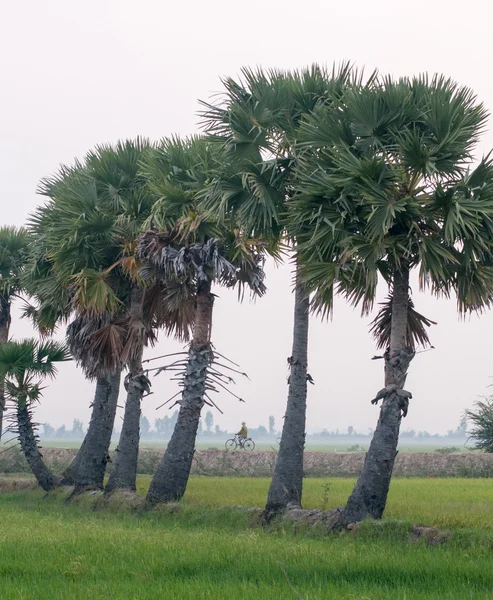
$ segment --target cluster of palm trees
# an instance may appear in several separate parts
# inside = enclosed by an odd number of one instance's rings
[[[396,453],[401,419],[407,414],[411,394],[403,388],[417,344],[427,345],[430,320],[415,310],[410,294],[409,273],[418,269],[420,285],[436,295],[456,296],[459,312],[486,310],[493,297],[493,163],[487,156],[474,167],[472,152],[487,121],[487,113],[471,91],[441,76],[397,79],[363,75],[346,64],[330,71],[317,66],[295,72],[244,70],[239,79],[224,79],[224,92],[212,103],[201,103],[202,136],[170,139],[155,143],[139,138],[93,149],[84,159],[41,182],[39,191],[45,198],[23,229],[0,229],[0,341],[1,409],[10,398],[17,407],[17,428],[24,451],[41,485],[47,490],[61,483],[74,485],[74,492],[103,487],[122,372],[127,396],[121,436],[105,490],[135,489],[141,402],[152,386],[142,360],[144,348],[154,343],[160,331],[189,343],[188,350],[163,368],[173,371],[180,385],[178,422],[146,496],[151,503],[178,500],[184,495],[190,472],[200,414],[204,404],[214,406],[212,394],[227,385],[231,365],[214,350],[211,340],[215,285],[238,288],[240,301],[247,287],[254,296],[266,293],[263,267],[266,256],[293,261],[295,296],[294,323],[287,405],[280,446],[266,507],[268,519],[292,505],[301,506],[307,393],[308,333],[310,313],[330,316],[336,293],[368,313],[373,306],[378,282],[384,281],[390,291],[370,329],[383,353],[385,385],[372,402],[382,401],[379,420],[362,471],[340,519],[343,524],[383,515]],[[56,361],[69,359],[69,352],[96,386],[89,429],[77,456],[59,481],[43,464],[31,418],[31,406],[40,396],[39,376],[53,375]],[[25,311],[44,337],[67,323],[67,347],[48,341],[7,342],[11,298],[22,292],[31,299]]]

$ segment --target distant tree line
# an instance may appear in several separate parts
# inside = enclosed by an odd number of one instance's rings
[[[448,430],[446,434],[430,433],[427,431],[417,431],[413,429],[404,430],[400,432],[400,439],[412,439],[418,441],[436,439],[436,440],[449,438],[458,439],[464,439],[468,437],[467,428],[467,419],[465,415],[460,421],[456,429]],[[348,426],[346,430],[341,431],[338,429],[331,431],[324,429],[319,433],[307,437],[337,438],[358,437],[363,437],[372,438],[375,430],[369,429],[367,433],[357,432],[353,426]]]
[[[140,420],[140,439],[145,440],[150,440],[161,439],[168,440],[172,434],[178,418],[178,411],[176,410],[169,416],[165,415],[164,417],[155,419],[154,426],[151,426],[151,422],[145,415],[141,415]],[[74,419],[71,430],[65,425],[55,428],[48,423],[42,424],[41,437],[45,439],[83,439],[86,431],[82,422],[78,419]],[[234,432],[221,429],[219,425],[214,425],[214,416],[210,410],[205,414],[204,423],[202,425],[202,418],[199,422],[197,435],[204,437],[222,437],[232,435]],[[275,417],[271,415],[268,422],[268,428],[262,425],[256,428],[249,428],[249,436],[257,438],[277,437],[278,433],[275,429]],[[120,435],[120,431],[116,426],[111,437],[118,439]]]
[[[150,421],[145,415],[141,415],[140,422],[141,440],[168,440],[171,436],[178,418],[178,411],[174,411],[171,415],[155,419],[153,427]],[[441,440],[449,438],[458,439],[465,439],[467,435],[467,420],[464,416],[460,421],[456,429],[448,430],[446,434],[431,433],[427,431],[405,430],[400,433],[401,439],[421,441],[428,440]],[[42,424],[42,439],[83,439],[85,432],[82,421],[74,419],[71,430],[65,424],[55,429],[48,423]],[[200,419],[197,433],[198,437],[222,437],[231,435],[236,432],[221,429],[219,425],[215,425],[213,413],[209,411],[205,414],[204,423]],[[358,432],[351,424],[344,430],[337,429],[330,431],[324,428],[321,432],[307,435],[308,438],[345,438],[349,437],[368,438],[373,437],[373,430],[369,429],[367,433]],[[279,433],[275,428],[275,417],[271,415],[268,419],[268,427],[261,425],[255,428],[249,428],[249,436],[256,439],[279,437]],[[121,431],[115,427],[112,437],[118,439]]]

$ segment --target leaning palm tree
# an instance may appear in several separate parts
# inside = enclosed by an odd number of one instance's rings
[[[346,86],[359,84],[358,76],[346,63],[331,72],[317,66],[293,72],[253,70],[243,69],[241,80],[224,79],[225,92],[216,104],[206,104],[203,116],[205,129],[215,142],[224,147],[228,160],[222,162],[221,169],[207,190],[205,205],[210,212],[235,221],[252,236],[261,236],[270,242],[268,246],[277,253],[280,242],[296,253],[297,237],[291,233],[286,217],[288,205],[296,202],[295,164],[300,125],[319,104],[336,109]],[[266,514],[273,516],[291,503],[301,507],[307,397],[308,339],[310,307],[309,295],[300,274],[299,266],[295,263],[294,316],[292,350],[288,363],[290,371],[288,396],[279,451],[267,499]]]
[[[154,206],[149,224],[155,228],[142,234],[138,242],[138,255],[148,267],[143,269],[142,276],[160,279],[167,285],[177,284],[187,289],[195,305],[195,319],[191,343],[183,367],[182,390],[178,419],[164,456],[151,482],[147,498],[151,502],[164,502],[181,499],[185,491],[190,472],[201,410],[205,403],[211,403],[207,393],[217,385],[223,387],[225,380],[214,365],[216,356],[211,343],[212,320],[214,299],[213,285],[239,288],[241,297],[243,287],[248,286],[254,294],[261,295],[265,292],[262,248],[239,232],[201,213],[199,197],[211,171],[221,159],[221,153],[202,139],[193,138],[189,140],[165,140],[160,148],[149,153],[142,167],[149,176],[149,186],[159,199]]]
[[[53,341],[43,342],[29,339],[18,342],[11,341],[0,345],[0,373],[5,384],[6,398],[15,404],[17,417],[15,428],[17,432],[22,450],[30,467],[40,486],[46,491],[53,489],[59,482],[44,462],[39,447],[34,425],[32,421],[33,404],[39,401],[42,394],[41,379],[48,377],[53,378],[56,374],[55,363],[70,360],[70,354],[65,345]]]
[[[26,262],[30,238],[28,232],[23,228],[5,226],[0,228],[0,345],[8,341],[11,321],[11,307],[12,301],[22,290],[21,276]],[[4,387],[0,380],[0,440],[3,432],[3,418],[5,406]]]
[[[102,486],[108,458],[108,451],[112,435],[120,386],[121,368],[113,368],[112,362],[108,363],[108,357],[114,356],[115,349],[119,348],[118,337],[113,335],[115,327],[104,328],[110,324],[116,326],[115,319],[108,316],[99,319],[74,315],[72,302],[75,289],[72,285],[67,287],[54,271],[52,263],[45,258],[47,254],[38,228],[35,232],[36,243],[30,256],[23,279],[25,289],[35,304],[27,304],[23,315],[29,318],[42,336],[52,335],[59,326],[69,322],[67,329],[67,342],[74,357],[89,379],[96,379],[96,384],[89,426],[81,446],[74,459],[65,471],[61,480],[61,485],[74,485],[82,466],[81,480],[86,481],[88,486]],[[97,334],[99,343],[94,343]]]
[[[305,283],[316,292],[316,302],[322,311],[330,310],[335,288],[355,304],[362,304],[364,314],[372,307],[379,277],[388,284],[390,296],[371,327],[379,346],[384,348],[385,386],[371,402],[382,400],[380,416],[361,474],[343,512],[342,521],[347,524],[369,517],[380,518],[384,511],[397,448],[401,419],[407,415],[411,394],[404,389],[410,362],[415,357],[415,344],[428,342],[426,328],[431,322],[415,311],[410,294],[409,280],[412,270],[418,270],[421,287],[437,295],[456,295],[459,312],[480,311],[490,306],[493,290],[493,163],[486,157],[471,172],[472,150],[485,125],[487,112],[470,90],[438,75],[431,80],[425,76],[413,79],[381,79],[366,88],[348,90],[338,113],[321,106],[301,128],[307,151],[299,162],[299,196],[291,211],[292,226],[297,230],[298,247]]]
[[[193,319],[193,312],[186,298],[181,297],[181,302],[172,310],[166,300],[168,291],[161,281],[150,279],[143,283],[139,273],[139,263],[135,255],[135,240],[145,220],[149,215],[154,199],[147,186],[147,181],[140,168],[140,162],[153,145],[146,141],[138,139],[135,143],[119,143],[116,147],[106,146],[98,147],[86,157],[87,170],[96,183],[99,197],[116,207],[119,244],[123,247],[123,256],[117,262],[131,281],[125,313],[126,317],[125,329],[127,333],[121,351],[120,361],[129,368],[124,382],[127,393],[123,423],[114,466],[105,489],[110,492],[117,488],[135,490],[140,430],[141,402],[145,394],[150,392],[150,382],[143,370],[142,361],[145,346],[155,343],[157,330],[161,328],[181,339],[188,339],[188,329]]]
[[[67,337],[74,356],[88,377],[98,379],[92,418],[86,438],[76,459],[74,480],[77,491],[93,487],[102,488],[115,413],[120,373],[124,367],[130,368],[126,379],[127,399],[121,437],[109,486],[135,489],[139,436],[139,424],[142,396],[149,391],[149,383],[142,370],[142,355],[145,345],[154,342],[156,330],[162,327],[181,335],[187,336],[187,305],[180,305],[174,312],[169,310],[164,301],[163,285],[159,282],[142,282],[139,273],[139,265],[135,255],[135,239],[140,228],[149,215],[153,200],[139,171],[139,162],[151,144],[145,140],[119,142],[115,147],[107,146],[98,147],[72,168],[62,168],[56,176],[43,182],[41,191],[49,199],[30,221],[45,250],[44,260],[48,260],[54,275],[52,281],[70,295],[65,309],[74,319],[67,330]],[[58,294],[58,289],[46,289],[46,283],[40,282],[44,302]],[[180,329],[185,322],[185,330]]]

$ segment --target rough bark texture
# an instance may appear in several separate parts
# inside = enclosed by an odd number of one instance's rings
[[[4,343],[8,341],[11,320],[10,307],[10,300],[8,296],[4,295],[0,295],[0,343]],[[3,425],[5,406],[5,390],[4,381],[0,378],[0,441],[3,434]]]
[[[38,483],[45,491],[49,491],[55,488],[58,484],[58,480],[44,463],[41,453],[38,447],[33,425],[31,419],[29,410],[24,401],[17,404],[17,410],[18,432],[20,444],[27,461]]]
[[[212,319],[213,297],[210,291],[210,285],[203,285],[197,295],[197,301],[193,341],[190,347],[183,391],[178,418],[173,433],[162,460],[152,480],[147,496],[148,502],[167,502],[179,500],[183,497],[188,481],[195,449],[195,444],[199,420],[206,390],[206,383],[207,371],[213,355],[210,342]]]
[[[149,388],[149,381],[142,371],[142,361],[144,342],[144,329],[142,324],[143,310],[143,289],[132,289],[130,316],[134,327],[138,327],[139,331],[135,337],[135,356],[129,363],[129,373],[126,380],[127,395],[123,423],[116,455],[114,467],[110,475],[105,491],[110,492],[118,488],[136,491],[136,481],[139,447],[140,429],[141,401],[145,390]]]
[[[303,468],[303,460],[305,440],[306,407],[307,391],[307,365],[309,314],[309,297],[302,284],[298,272],[295,294],[294,322],[292,355],[290,359],[291,365],[288,398],[279,451],[265,509],[267,517],[271,517],[283,510],[289,505],[301,507]]]
[[[123,423],[118,446],[116,452],[114,467],[110,475],[105,491],[110,492],[118,488],[136,490],[136,479],[139,448],[141,404],[147,378],[142,371],[142,359],[132,362],[130,366],[131,374],[128,378],[128,388]]]
[[[407,318],[409,295],[409,270],[403,269],[394,275],[390,347],[385,354],[385,387],[377,395],[373,402],[383,399],[378,423],[359,478],[342,514],[341,521],[345,525],[370,517],[380,519],[384,512],[397,449],[401,419],[407,414],[408,404],[411,394],[403,389],[405,384],[409,365],[414,356],[413,349],[406,347]]]
[[[82,458],[86,450],[85,449],[86,441],[89,430],[85,436],[79,449],[78,450],[76,455],[72,461],[69,466],[64,472],[62,476],[61,485],[74,485],[80,464],[81,464]],[[102,385],[101,378],[97,380],[96,389],[96,397],[98,393],[97,386]]]
[[[75,491],[79,492],[85,489],[102,489],[115,417],[120,384],[121,373],[117,372],[110,375],[98,378],[90,424],[84,441],[76,458],[76,464],[72,470],[74,473],[72,482],[68,477],[69,473],[65,473],[61,484],[66,485],[75,484]]]

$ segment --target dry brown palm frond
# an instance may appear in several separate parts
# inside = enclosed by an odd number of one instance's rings
[[[140,269],[142,265],[135,255],[130,255],[124,257],[120,259],[120,265],[122,269],[125,273],[130,278],[133,283],[138,283],[140,279]]]
[[[186,341],[190,339],[195,316],[195,287],[187,282],[172,281],[167,284],[161,281],[156,281],[145,290],[144,303],[144,315],[151,318],[147,330],[164,329],[167,335],[174,336],[177,340]]]
[[[103,374],[110,373],[123,366],[121,358],[124,345],[127,334],[124,315],[120,314],[113,318],[107,313],[99,317],[90,316],[86,314],[77,316],[68,326],[66,336],[68,344],[74,357],[84,370],[87,376],[92,379]]]
[[[437,324],[415,310],[413,301],[409,297],[408,306],[407,333],[406,342],[407,346],[414,349],[418,344],[424,347],[431,345],[427,330],[429,326]],[[391,329],[392,309],[392,296],[389,296],[384,302],[380,303],[381,308],[370,326],[370,332],[376,341],[378,348],[387,348],[390,344]]]
[[[253,294],[259,296],[265,293],[263,243],[255,240],[247,241],[235,231],[230,231],[223,239],[209,238],[201,242],[186,244],[174,243],[168,232],[147,231],[139,236],[138,242],[137,255],[147,265],[140,271],[144,280],[158,279],[167,283],[178,282],[196,286],[205,281],[218,283],[229,288],[238,287],[240,300],[247,285]]]

